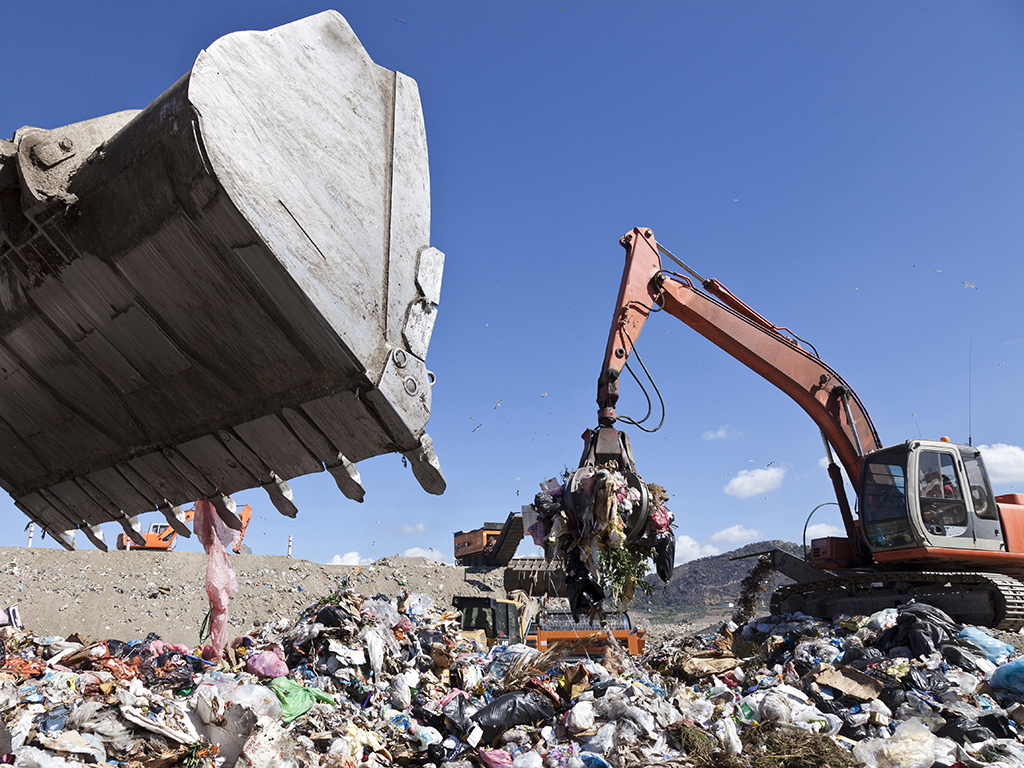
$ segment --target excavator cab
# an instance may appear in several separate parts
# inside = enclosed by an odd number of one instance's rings
[[[865,540],[873,553],[923,548],[926,558],[928,549],[949,549],[998,551],[1006,549],[997,507],[979,451],[971,446],[960,446],[947,441],[931,441],[917,440],[874,452],[865,457],[862,474],[860,517]]]

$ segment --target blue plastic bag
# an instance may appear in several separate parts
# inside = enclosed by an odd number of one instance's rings
[[[1020,693],[1024,693],[1024,658],[1009,662],[998,667],[993,673],[990,680],[990,684],[994,687],[1002,688]]]
[[[958,638],[965,639],[975,644],[983,649],[988,659],[997,664],[1004,664],[1014,649],[1012,645],[1001,641],[980,629],[972,626],[966,626],[958,633]]]

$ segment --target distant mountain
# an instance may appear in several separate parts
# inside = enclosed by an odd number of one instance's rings
[[[653,615],[666,616],[682,614],[701,614],[737,600],[740,593],[740,584],[756,561],[756,556],[735,561],[731,558],[770,550],[776,548],[801,556],[802,550],[800,545],[778,540],[753,543],[723,554],[698,559],[676,566],[670,581],[665,585],[656,576],[648,577],[655,586],[653,594],[648,598],[640,594],[634,599],[635,610],[642,610]],[[771,593],[779,586],[793,581],[789,578],[775,573],[769,581],[761,601],[762,606],[767,606]]]

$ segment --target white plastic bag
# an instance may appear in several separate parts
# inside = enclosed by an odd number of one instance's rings
[[[572,733],[577,733],[590,730],[595,725],[595,708],[593,702],[589,701],[579,701],[570,712],[566,722],[566,728]]]
[[[722,718],[716,725],[715,733],[722,743],[727,753],[734,756],[739,755],[742,751],[742,744],[737,731],[735,723],[731,718]]]

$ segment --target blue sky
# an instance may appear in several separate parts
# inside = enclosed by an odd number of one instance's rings
[[[236,495],[255,509],[247,540],[258,554],[284,554],[293,535],[293,555],[317,561],[370,559],[411,551],[451,559],[452,532],[503,518],[533,498],[540,482],[579,462],[583,430],[596,424],[596,384],[624,259],[617,239],[634,226],[651,227],[661,242],[704,274],[718,279],[765,316],[807,338],[861,395],[885,444],[943,435],[984,446],[997,493],[1024,489],[1024,414],[1018,400],[1024,378],[1024,326],[1020,319],[1024,231],[1024,6],[1011,2],[718,3],[676,2],[596,3],[349,2],[336,4],[376,62],[418,81],[427,130],[432,182],[432,244],[447,254],[441,302],[427,363],[436,376],[429,430],[449,484],[443,497],[425,495],[395,454],[359,464],[367,494],[362,506],[343,497],[326,474],[292,480],[300,513],[295,521],[279,516],[261,491]],[[668,489],[678,525],[680,559],[723,551],[760,538],[798,539],[810,509],[832,498],[818,429],[789,399],[676,320],[662,315],[649,321],[638,346],[667,403],[665,426],[654,435],[630,432],[640,474]],[[269,28],[325,9],[308,2],[99,2],[7,5],[0,13],[3,28],[0,136],[9,139],[22,124],[51,128],[129,108],[143,108],[188,71],[200,49],[233,30]],[[5,498],[0,545],[23,546],[25,518]],[[643,412],[644,398],[627,383],[619,413]],[[814,522],[839,525],[838,515],[825,507]],[[199,550],[194,538],[178,549]]]

